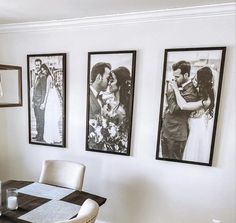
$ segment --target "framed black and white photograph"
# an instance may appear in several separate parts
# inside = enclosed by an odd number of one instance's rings
[[[120,51],[98,52],[88,52],[88,73],[87,96],[87,114],[86,137],[86,150],[91,151],[125,155],[130,155],[131,134],[132,124],[133,102],[135,78],[135,73],[136,51]]]
[[[66,133],[66,53],[57,53],[55,54],[47,54],[27,55],[28,75],[28,97],[29,131],[29,143],[50,146],[61,147],[65,147]]]
[[[0,64],[0,107],[13,107],[22,106],[22,67],[18,66],[8,65],[4,65]]]
[[[204,48],[194,48],[166,49],[165,52],[161,98],[159,124],[156,159],[163,160],[196,164],[210,166],[212,165],[215,138],[220,97],[223,74],[226,47],[206,47]]]

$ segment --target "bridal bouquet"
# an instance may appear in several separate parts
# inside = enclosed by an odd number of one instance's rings
[[[119,153],[127,153],[128,139],[128,121],[129,120],[125,119],[121,121],[115,116],[110,117],[112,116],[97,115],[89,120],[89,127],[88,142],[90,149],[106,151],[114,152]]]

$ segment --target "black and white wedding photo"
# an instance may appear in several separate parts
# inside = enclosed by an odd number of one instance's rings
[[[29,142],[33,144],[48,145],[52,146],[65,147],[65,130],[66,108],[65,87],[66,59],[66,54],[60,54],[27,55],[28,63],[28,94],[29,116]]]
[[[226,47],[210,47],[208,48],[165,49],[164,71],[163,74],[162,93],[159,122],[159,127],[156,158],[166,160],[192,163],[204,165],[211,165],[212,161],[219,103],[223,73],[224,61]]]
[[[111,52],[90,52],[88,56],[88,76],[87,121],[86,146],[86,150],[93,151],[111,153],[125,155],[129,155],[130,151],[132,120],[133,99],[134,91],[135,67],[136,51],[113,51]]]

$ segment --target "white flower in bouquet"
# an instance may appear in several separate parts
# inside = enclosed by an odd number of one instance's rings
[[[120,150],[119,149],[119,147],[120,146],[116,145],[114,146],[116,151]]]
[[[121,140],[122,147],[123,145],[126,149],[128,145],[127,143],[128,139],[127,141],[127,137],[125,137],[121,139]]]
[[[90,125],[94,128],[96,128],[98,124],[98,121],[95,119],[89,119],[89,125]]]
[[[98,143],[102,141],[103,140],[103,136],[101,131],[102,127],[103,126],[97,126],[95,130],[96,135],[97,137],[97,141]]]
[[[118,131],[118,125],[117,127],[114,123],[110,122],[109,121],[109,126],[108,131],[110,135],[110,137],[115,137],[117,135]]]
[[[98,140],[96,134],[94,132],[90,132],[89,137],[89,138],[94,140],[96,143]]]
[[[102,126],[103,128],[107,128],[107,119],[103,117],[102,118]]]

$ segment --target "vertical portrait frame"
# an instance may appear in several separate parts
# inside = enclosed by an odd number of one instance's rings
[[[136,55],[136,50],[124,50],[122,51],[110,51],[88,52],[87,91],[87,106],[86,129],[86,151],[98,152],[130,156],[132,126],[133,106],[134,97],[135,77]],[[106,69],[108,73],[107,83],[112,90],[112,86],[108,84],[117,81],[118,90],[112,93],[106,87],[98,94],[104,98],[100,99],[94,97],[95,92],[90,89],[93,84],[91,78],[91,71],[95,70],[95,64],[104,63],[110,64],[111,67]],[[114,106],[117,94],[122,95],[126,91],[126,97],[120,96],[118,106],[116,111]],[[98,109],[98,114],[93,115],[94,107],[96,105]],[[100,80],[105,80],[105,78],[99,76]],[[101,101],[104,101],[103,105]]]
[[[226,49],[226,47],[200,47],[196,48],[182,48],[166,49],[164,56],[162,87],[160,107],[159,120],[156,154],[156,159],[161,160],[201,165],[212,166],[216,131],[221,92]],[[188,81],[179,86],[181,80],[176,81],[176,77],[181,77],[181,73],[180,64],[182,61],[189,62],[191,67],[190,76],[191,81]],[[196,87],[193,86],[192,89],[196,88],[194,95],[189,86],[194,82]],[[204,117],[206,123],[204,128],[203,121]],[[186,96],[187,94],[192,96]],[[194,108],[196,110],[190,110]]]
[[[29,143],[39,145],[59,147],[66,147],[66,53],[51,53],[49,54],[33,54],[27,55],[28,92],[28,113],[29,135]]]
[[[15,107],[22,106],[22,67],[20,66],[6,65],[0,64],[0,107]]]

